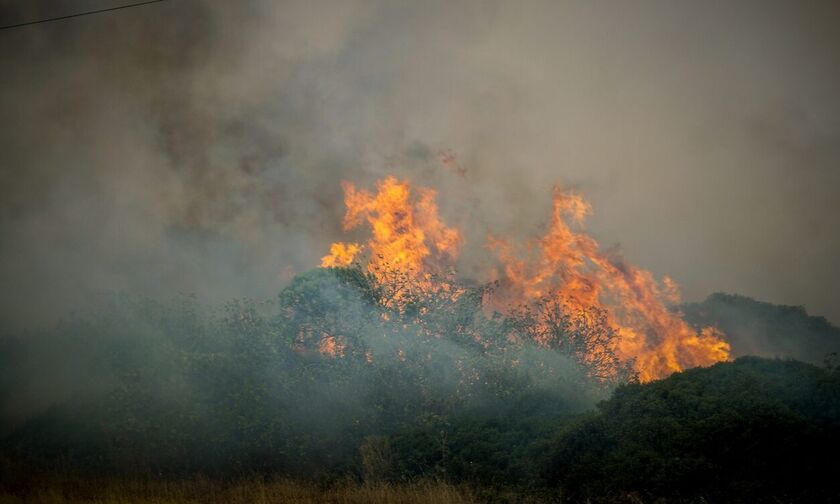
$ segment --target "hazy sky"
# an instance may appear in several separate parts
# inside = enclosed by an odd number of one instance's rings
[[[119,290],[161,296],[190,291],[215,301],[235,296],[270,297],[296,272],[316,265],[329,242],[341,238],[341,179],[367,184],[389,172],[440,188],[444,218],[455,225],[469,221],[467,260],[481,253],[485,233],[528,235],[546,221],[552,183],[577,187],[596,208],[588,227],[604,247],[618,244],[628,260],[680,282],[686,299],[695,300],[722,289],[777,303],[801,305],[840,324],[840,232],[837,227],[840,205],[840,2],[634,1],[592,2],[215,1],[167,0],[162,3],[68,20],[0,31],[0,315],[7,325],[47,323],[102,291]],[[122,4],[115,0],[0,0],[0,25]],[[467,173],[461,178],[443,169],[435,153],[451,148]]]

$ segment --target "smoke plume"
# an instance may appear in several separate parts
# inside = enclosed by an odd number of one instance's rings
[[[587,194],[596,210],[590,228],[601,243],[620,243],[626,256],[646,269],[676,278],[690,301],[721,289],[777,302],[803,305],[838,322],[837,188],[840,183],[840,75],[837,2],[708,4],[663,2],[604,5],[587,2],[461,2],[283,1],[226,2],[171,0],[154,5],[0,31],[0,114],[0,319],[6,327],[47,325],[103,291],[128,291],[157,296],[190,291],[213,302],[239,296],[262,298],[274,295],[295,273],[316,266],[330,242],[341,237],[342,179],[365,185],[390,173],[439,189],[443,221],[456,225],[464,214],[500,235],[533,235],[547,210],[554,181]],[[104,1],[66,1],[0,2],[0,23],[7,24],[111,5]],[[465,270],[484,242],[464,244]]]

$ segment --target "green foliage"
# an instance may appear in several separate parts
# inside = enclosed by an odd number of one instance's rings
[[[80,315],[49,330],[0,339],[0,403],[3,409],[0,437],[0,482],[12,466],[16,472],[48,470],[77,473],[170,476],[201,473],[225,476],[275,473],[318,481],[352,478],[373,483],[438,479],[480,487],[486,500],[513,501],[519,496],[557,501],[652,502],[660,499],[691,502],[829,502],[840,494],[832,472],[840,444],[840,366],[830,358],[823,369],[799,362],[750,358],[684,372],[654,383],[638,384],[611,351],[614,335],[592,311],[582,324],[549,300],[502,315],[486,316],[480,308],[484,287],[429,288],[400,273],[385,272],[384,280],[356,267],[314,270],[300,275],[270,304],[236,300],[214,311],[187,297],[165,304],[118,295],[95,313]]]
[[[384,283],[357,268],[316,269],[296,277],[274,303],[230,302],[220,311],[208,311],[189,297],[168,305],[121,296],[96,313],[70,320],[55,329],[5,341],[3,397],[15,398],[15,388],[44,389],[70,375],[85,376],[47,403],[33,405],[9,423],[1,448],[6,456],[39,467],[65,466],[75,470],[166,473],[276,471],[310,477],[383,472],[366,469],[360,450],[372,436],[388,436],[481,411],[490,411],[534,394],[552,404],[553,414],[584,409],[608,390],[602,382],[593,382],[579,362],[553,350],[506,340],[511,324],[498,318],[485,318],[480,309],[482,289],[459,289],[459,296],[409,283],[409,278],[395,277]],[[68,356],[74,363],[54,376],[42,364]],[[333,344],[334,356],[324,351],[326,342]],[[391,303],[400,288],[400,303]]]
[[[636,495],[646,499],[661,497],[733,502],[829,502],[840,493],[834,474],[840,442],[840,412],[837,408],[840,383],[838,374],[800,362],[742,358],[732,363],[722,363],[707,369],[693,369],[654,383],[619,387],[611,399],[599,405],[599,412],[569,428],[555,443],[551,462],[546,468],[547,480],[557,482],[572,499],[606,499],[616,495]]]

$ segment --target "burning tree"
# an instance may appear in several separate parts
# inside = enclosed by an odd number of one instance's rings
[[[637,378],[633,369],[633,362],[625,362],[618,358],[617,347],[619,335],[609,322],[609,315],[604,309],[596,306],[583,307],[569,302],[558,295],[544,297],[530,304],[521,306],[510,316],[515,333],[544,347],[568,356],[584,368],[589,377],[602,382],[626,381]]]
[[[651,274],[599,249],[598,243],[580,228],[592,208],[580,194],[558,188],[554,190],[552,219],[545,234],[530,244],[524,257],[510,242],[491,236],[489,246],[497,252],[498,261],[487,276],[497,278],[496,288],[482,291],[482,309],[520,321],[519,335],[565,353],[592,367],[593,377],[620,376],[630,365],[644,382],[690,367],[707,365],[729,359],[729,346],[713,328],[694,329],[667,305],[679,301],[679,288],[667,276],[660,285]],[[346,208],[344,227],[348,231],[367,221],[372,233],[366,244],[336,242],[321,262],[322,267],[347,266],[359,262],[377,286],[380,303],[401,312],[420,305],[418,322],[438,309],[419,302],[449,297],[455,302],[469,290],[454,280],[453,268],[463,239],[459,229],[448,227],[440,220],[433,190],[420,187],[413,192],[410,183],[389,177],[377,183],[377,193],[360,190],[348,182],[343,183]],[[491,341],[490,334],[470,333],[477,341]]]

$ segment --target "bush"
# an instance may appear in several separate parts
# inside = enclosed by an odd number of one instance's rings
[[[630,493],[650,498],[656,497],[722,500],[729,502],[794,502],[828,502],[840,495],[840,488],[833,474],[840,447],[840,416],[837,409],[840,378],[837,373],[794,361],[742,358],[732,363],[722,363],[706,369],[692,369],[658,382],[620,387],[610,399],[599,405],[598,413],[577,423],[555,442],[550,464],[546,468],[547,481],[556,481],[572,499],[599,498]]]

